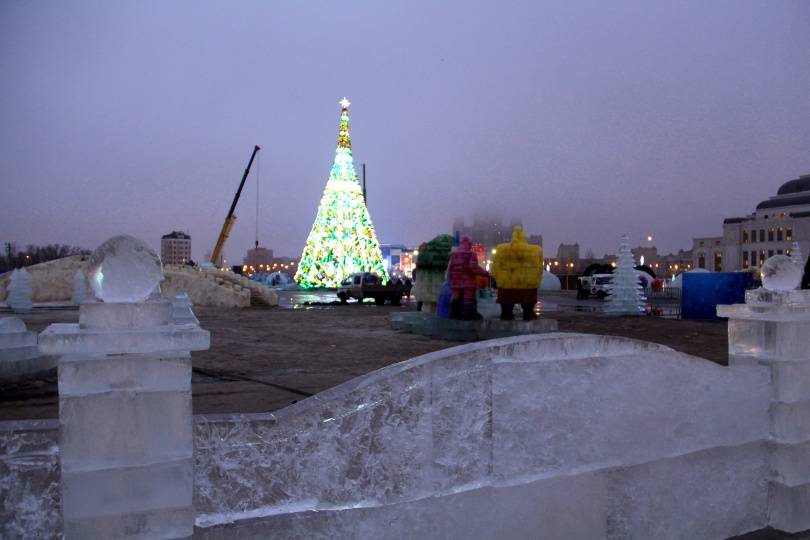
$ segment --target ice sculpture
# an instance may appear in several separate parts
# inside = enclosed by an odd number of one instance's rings
[[[162,278],[162,271],[160,259],[150,247],[143,241],[128,235],[118,235],[107,240],[98,247],[90,258],[90,283],[96,297],[105,302],[120,302],[124,303],[141,302],[148,298],[158,285]]]
[[[774,255],[766,260],[761,268],[761,272],[763,287],[770,290],[779,291],[789,291],[797,288],[802,280],[803,268],[797,264],[795,260],[785,255]]]
[[[549,268],[545,268],[543,272],[540,285],[540,290],[545,291],[561,291],[561,283],[559,277],[552,273]]]
[[[501,320],[514,320],[513,311],[515,304],[520,304],[522,308],[523,320],[530,320],[536,318],[534,307],[537,302],[537,290],[541,283],[543,254],[541,246],[529,244],[520,226],[516,226],[513,231],[511,242],[498,245],[495,252],[492,272],[497,288],[497,301],[501,306]]]
[[[644,312],[644,304],[645,298],[642,293],[642,288],[639,283],[639,279],[634,267],[634,260],[629,245],[628,235],[622,235],[621,242],[617,258],[616,268],[614,272],[610,292],[606,302],[605,312],[614,315],[639,315]]]
[[[429,313],[435,313],[442,286],[445,281],[445,276],[453,243],[453,237],[445,234],[436,237],[430,241],[419,246],[419,253],[416,259],[416,270],[414,288],[414,295],[417,301],[417,307]]]
[[[59,355],[60,457],[64,538],[169,538],[190,537],[193,531],[192,467],[191,351],[208,349],[210,334],[195,324],[174,324],[171,304],[163,299],[148,299],[161,277],[160,259],[142,242],[130,236],[117,236],[104,242],[91,257],[91,283],[101,302],[84,302],[80,307],[79,324],[53,324],[39,335],[39,351],[48,355]]]
[[[436,317],[444,319],[449,319],[451,315],[452,291],[449,280],[445,279],[444,283],[441,286],[435,311]]]
[[[23,321],[14,317],[0,317],[0,380],[13,379],[52,368],[54,365],[53,358],[40,357],[37,346],[37,332],[28,331]],[[0,528],[0,537],[3,537],[2,528]],[[0,493],[0,499],[2,499],[2,493]]]
[[[74,283],[71,301],[74,304],[79,305],[84,302],[87,296],[87,292],[86,279],[84,273],[78,269],[74,276]]]
[[[19,313],[31,312],[32,306],[32,280],[31,276],[25,268],[13,271],[11,276],[6,303],[14,312]]]
[[[450,313],[450,318],[455,319],[473,320],[482,318],[477,312],[477,291],[478,285],[477,280],[478,276],[488,276],[488,272],[479,266],[476,255],[472,250],[472,244],[469,236],[463,236],[457,249],[451,253],[448,273],[452,290],[452,297]]]
[[[510,538],[652,538],[725,538],[765,526],[768,501],[769,375],[764,367],[729,368],[679,353],[664,346],[611,336],[554,334],[501,339],[439,351],[373,372],[272,414],[212,417],[196,423],[195,503],[198,529],[234,538]]]

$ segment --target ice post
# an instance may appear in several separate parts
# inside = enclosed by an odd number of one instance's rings
[[[84,273],[80,270],[77,271],[74,275],[74,283],[71,301],[74,304],[79,305],[84,302],[87,295],[87,290]]]
[[[796,265],[785,255],[775,255],[762,265],[763,287],[746,292],[746,304],[718,306],[718,316],[728,317],[729,361],[732,366],[763,365],[770,369],[772,386],[770,412],[770,464],[771,474],[768,507],[769,525],[775,529],[787,532],[798,532],[810,529],[810,410],[810,349],[807,345],[810,334],[810,291],[796,289],[801,279],[801,273]]]
[[[64,528],[65,538],[182,538],[193,533],[193,460],[190,352],[209,348],[209,333],[194,324],[175,324],[171,318],[171,304],[164,299],[147,300],[162,276],[160,260],[145,243],[130,236],[115,236],[101,245],[91,257],[89,278],[92,290],[99,302],[81,304],[78,324],[52,324],[39,336],[39,349],[44,354],[59,355],[58,373],[59,385],[60,457]]]
[[[37,336],[35,332],[28,331],[23,321],[14,317],[0,317],[0,378],[6,379],[13,378],[26,372],[26,365],[34,364],[39,356],[37,348]]]

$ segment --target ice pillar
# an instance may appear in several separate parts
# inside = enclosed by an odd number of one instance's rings
[[[31,367],[39,367],[42,362],[38,361],[39,355],[37,348],[37,332],[27,331],[24,321],[13,317],[0,317],[0,379],[13,379],[28,372]]]
[[[797,532],[810,529],[810,345],[810,290],[773,291],[758,289],[746,292],[746,304],[718,307],[718,316],[728,317],[729,359],[731,365],[743,366],[749,362],[767,366],[771,373],[770,436],[771,475],[769,489],[768,515],[769,525],[775,529],[787,532]]]
[[[39,346],[42,354],[58,355],[61,484],[65,538],[183,538],[193,534],[193,460],[190,352],[209,348],[209,333],[195,324],[172,324],[170,303],[162,300],[136,303],[85,303],[80,306],[80,324],[53,324],[40,335]]]

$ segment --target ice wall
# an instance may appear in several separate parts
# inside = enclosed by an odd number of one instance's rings
[[[553,334],[500,339],[436,352],[374,372],[273,414],[197,418],[195,429],[195,501],[198,528],[194,534],[204,538],[224,538],[238,530],[239,537],[358,537],[362,538],[443,537],[489,538],[506,533],[509,538],[722,538],[765,527],[768,500],[769,372],[763,366],[723,367],[661,346],[617,337],[569,334]]]
[[[58,420],[30,420],[17,422],[0,422],[0,538],[52,538],[58,536],[62,526],[59,459],[58,452]]]

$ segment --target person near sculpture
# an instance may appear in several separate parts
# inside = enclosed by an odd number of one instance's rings
[[[537,301],[537,292],[542,279],[542,268],[543,254],[541,246],[529,244],[520,226],[516,226],[513,231],[511,242],[498,245],[494,254],[492,274],[498,284],[497,295],[497,301],[501,306],[501,320],[514,320],[513,312],[515,304],[521,304],[523,315],[523,320],[532,320],[536,318],[534,307]]]
[[[479,266],[476,254],[472,250],[472,244],[469,236],[463,236],[457,249],[451,253],[448,270],[450,285],[452,289],[452,297],[450,315],[450,319],[476,320],[481,318],[477,311],[477,276],[489,276],[488,272]]]

